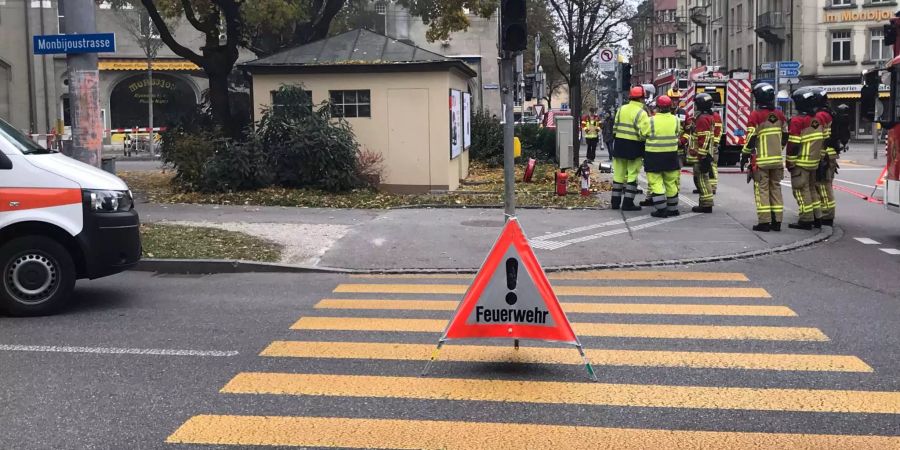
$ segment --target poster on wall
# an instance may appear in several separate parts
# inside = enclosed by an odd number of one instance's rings
[[[467,93],[463,93],[463,110],[462,108],[464,134],[463,143],[464,150],[468,150],[471,145],[471,94]]]
[[[461,120],[462,116],[461,111],[461,91],[450,89],[450,120],[451,160],[457,157],[461,154],[463,146],[463,133]]]

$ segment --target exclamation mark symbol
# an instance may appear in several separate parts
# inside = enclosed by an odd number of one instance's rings
[[[509,258],[506,262],[506,272],[507,286],[510,291],[514,291],[517,285],[518,261],[514,258]],[[505,300],[508,305],[514,305],[517,301],[517,296],[515,292],[507,292]]]

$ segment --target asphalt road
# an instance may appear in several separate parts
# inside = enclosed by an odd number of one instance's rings
[[[427,377],[418,377],[466,279],[446,278],[354,278],[344,275],[296,275],[268,274],[176,276],[129,273],[77,285],[78,302],[57,317],[0,319],[0,448],[209,448],[202,444],[326,447],[441,448],[900,448],[900,257],[881,250],[900,247],[900,217],[850,192],[838,191],[838,234],[827,243],[796,252],[754,260],[670,269],[674,273],[626,272],[587,274],[578,279],[552,279],[570,319],[596,369],[600,383],[591,383],[574,349],[524,342],[518,353],[509,342],[448,343]],[[743,175],[722,174],[718,202],[752,202]],[[846,164],[838,179],[863,193],[879,173],[864,164]],[[500,344],[500,349],[463,347]]]

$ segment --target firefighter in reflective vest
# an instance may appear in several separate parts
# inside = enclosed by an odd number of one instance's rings
[[[823,90],[819,90],[816,96],[817,105],[816,119],[824,126],[824,146],[816,177],[817,181],[815,186],[820,202],[822,215],[821,220],[821,225],[833,226],[836,205],[833,188],[833,179],[838,167],[838,159],[833,130],[833,116],[828,105],[827,93]]]
[[[783,113],[775,107],[776,92],[773,86],[767,83],[760,83],[753,87],[753,94],[756,104],[756,109],[752,111],[747,123],[747,141],[742,150],[741,168],[750,160],[750,175],[754,183],[754,194],[759,224],[753,226],[753,230],[762,232],[781,231],[781,224],[784,210],[781,183],[784,176],[784,163],[782,149],[787,137],[786,129],[787,120]]]
[[[693,124],[694,130],[691,140],[691,147],[689,151],[687,161],[693,165],[694,182],[699,191],[699,205],[692,208],[693,212],[711,213],[713,205],[713,193],[710,181],[710,175],[712,171],[713,159],[712,148],[716,139],[715,132],[715,120],[712,110],[712,97],[708,94],[702,93],[695,96],[695,107],[698,113],[697,117]]]
[[[816,188],[816,174],[822,155],[824,147],[824,130],[823,125],[816,116],[817,97],[818,89],[811,87],[806,87],[795,90],[792,95],[792,99],[799,114],[791,118],[789,128],[789,137],[786,149],[786,165],[791,175],[791,183],[793,194],[798,204],[799,218],[797,223],[788,225],[790,228],[808,230],[821,226],[821,209]]]
[[[590,114],[583,116],[581,123],[582,130],[584,134],[587,147],[587,159],[593,162],[596,156],[596,150],[599,138],[601,123],[600,117],[596,115],[596,107],[590,107]]]
[[[644,137],[640,134],[641,122],[649,120],[643,101],[644,91],[642,87],[636,86],[630,89],[630,101],[618,109],[615,120],[614,131],[615,137],[613,159],[613,183],[611,208],[629,211],[641,210],[640,206],[633,202],[638,191],[637,180],[645,150]]]
[[[672,113],[673,104],[670,97],[663,95],[656,99],[657,113],[641,124],[641,135],[646,138],[645,147],[644,166],[647,177],[652,206],[656,209],[650,214],[655,217],[665,217],[678,215],[678,194],[680,182],[680,168],[678,154],[679,139],[681,134],[681,123]]]

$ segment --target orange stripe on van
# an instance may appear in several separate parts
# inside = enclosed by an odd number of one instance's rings
[[[7,212],[76,204],[82,203],[82,194],[80,189],[56,188],[0,188],[0,212]]]

